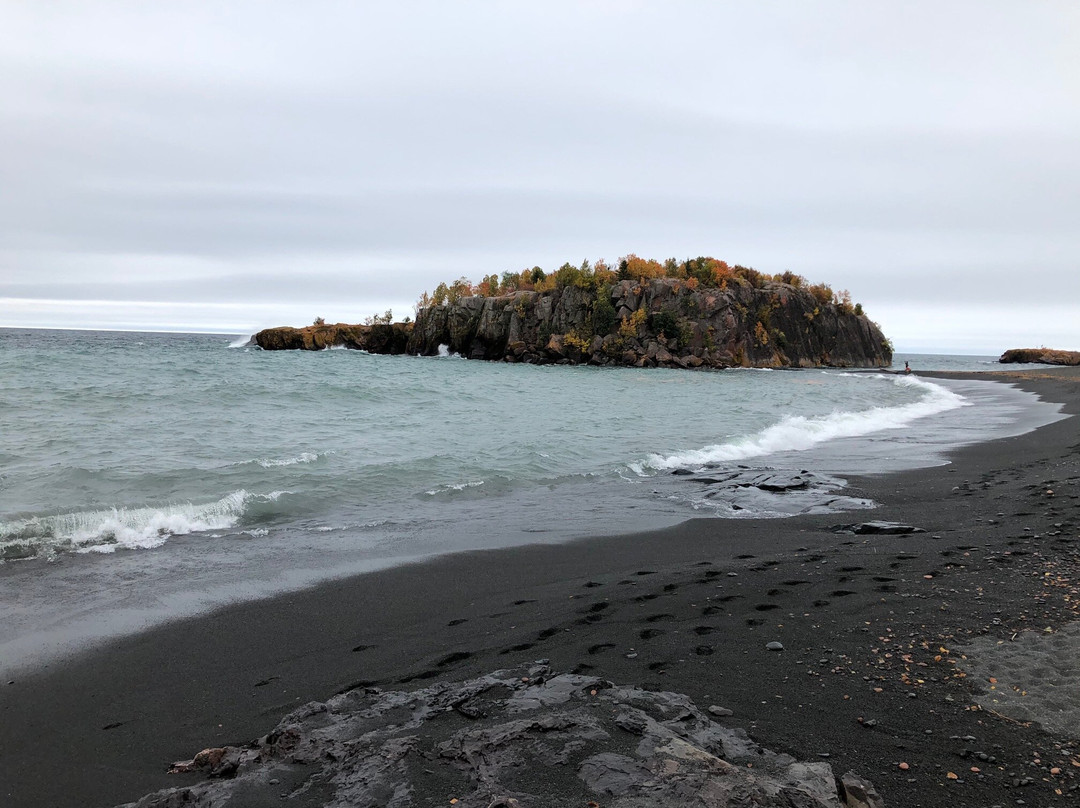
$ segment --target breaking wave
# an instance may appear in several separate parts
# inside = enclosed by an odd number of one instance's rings
[[[321,456],[316,453],[304,452],[296,456],[278,459],[259,459],[255,461],[256,463],[264,468],[268,468],[310,463],[314,462]]]
[[[448,484],[444,484],[435,489],[427,490],[425,493],[430,496],[435,496],[441,494],[463,491],[467,489],[483,486],[485,482],[483,479],[476,481],[469,481],[461,483]]]
[[[216,501],[204,504],[182,503],[136,508],[118,508],[50,515],[0,523],[0,560],[10,560],[54,555],[63,551],[110,553],[118,549],[147,549],[160,546],[171,536],[203,531],[227,529],[235,526],[251,504],[273,502],[286,492],[277,491],[262,496],[239,489]]]
[[[865,436],[876,432],[903,427],[917,419],[969,405],[967,399],[939,385],[912,376],[882,377],[873,378],[889,378],[899,387],[918,388],[923,394],[917,401],[890,407],[877,407],[856,411],[838,411],[821,417],[789,416],[755,434],[742,437],[728,442],[668,455],[651,454],[639,462],[630,464],[630,468],[639,475],[646,475],[650,472],[700,468],[714,464],[731,462],[787,451],[803,451],[823,443],[842,438]]]

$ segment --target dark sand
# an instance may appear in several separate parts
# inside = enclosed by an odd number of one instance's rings
[[[977,639],[980,665],[994,664],[995,650],[1077,620],[1080,606],[1080,426],[1072,417],[1029,434],[962,449],[947,467],[851,480],[851,489],[881,503],[874,512],[753,521],[697,519],[671,529],[622,537],[459,555],[327,584],[311,590],[237,606],[131,637],[0,686],[0,806],[110,807],[161,788],[193,782],[199,775],[166,775],[168,764],[210,746],[245,742],[266,733],[292,708],[363,682],[391,688],[454,680],[547,657],[556,671],[582,671],[621,683],[688,693],[700,706],[721,705],[763,746],[808,760],[826,758],[838,774],[853,769],[876,784],[890,807],[1075,804],[1080,776],[1080,729],[1051,735],[1036,725],[1008,718],[985,697],[990,687],[1021,687],[1039,674],[1007,660],[1019,683],[992,683],[961,655]],[[1080,412],[1080,368],[982,376],[1006,379]],[[837,536],[829,527],[871,519],[896,520],[928,530],[913,536]],[[1070,692],[1048,703],[1080,703],[1080,685],[1073,680]],[[785,644],[781,654],[764,649],[771,639]]]

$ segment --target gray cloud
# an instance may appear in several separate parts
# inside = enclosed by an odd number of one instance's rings
[[[438,280],[633,252],[660,257],[711,254],[772,271],[791,269],[898,312],[943,303],[972,310],[1008,299],[1032,308],[1079,296],[1080,215],[1080,59],[1073,48],[1080,19],[1072,4],[951,3],[882,8],[861,4],[555,3],[529,8],[499,3],[308,4],[232,2],[203,7],[126,4],[24,6],[6,10],[0,46],[0,298],[290,305],[355,298],[357,308],[404,307]],[[942,318],[942,339],[966,340],[985,318]],[[1016,337],[1039,334],[1038,316],[1018,326]],[[885,327],[902,344],[906,326],[899,315]],[[995,351],[1001,330],[987,327],[979,340]]]

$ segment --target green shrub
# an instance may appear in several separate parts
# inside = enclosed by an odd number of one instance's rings
[[[667,338],[677,337],[679,333],[677,321],[673,313],[667,310],[663,310],[654,314],[650,318],[650,326],[654,333],[658,334],[662,334]]]
[[[608,289],[604,287],[592,305],[592,316],[593,333],[600,336],[607,336],[615,326],[617,319],[616,311],[610,300],[610,293]]]

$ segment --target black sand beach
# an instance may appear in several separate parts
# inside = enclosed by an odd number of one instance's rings
[[[889,806],[1070,805],[1080,791],[1080,726],[1059,720],[1080,705],[1080,681],[1040,697],[1039,685],[1060,658],[1078,654],[1073,623],[1080,608],[1080,429],[1072,417],[1022,436],[964,448],[941,468],[850,480],[851,490],[879,502],[877,511],[771,520],[693,520],[664,531],[445,557],[227,609],[141,634],[0,685],[0,804],[9,807],[101,808],[137,799],[150,791],[197,781],[199,774],[168,775],[168,765],[208,747],[244,743],[268,732],[290,709],[363,683],[390,689],[418,687],[548,658],[554,671],[585,672],[622,684],[686,693],[700,706],[721,705],[734,713],[724,722],[743,727],[763,746],[806,760],[827,760],[838,775],[850,769],[873,782]],[[978,375],[1010,381],[1080,413],[1080,368],[1048,368],[1045,372]],[[913,535],[854,535],[831,528],[872,519],[896,521],[926,529]],[[783,652],[765,650],[770,640],[783,643]],[[1054,735],[1032,722],[1045,718]]]

